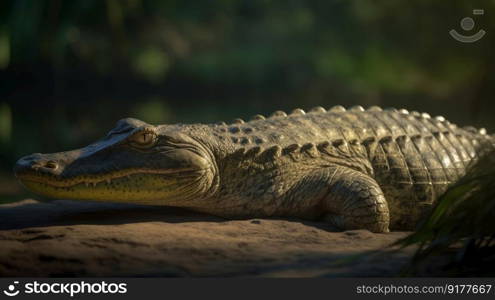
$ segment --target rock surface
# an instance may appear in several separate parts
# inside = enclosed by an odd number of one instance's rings
[[[311,277],[316,276],[395,276],[408,261],[413,249],[391,251],[387,246],[408,234],[407,232],[395,232],[384,234],[374,234],[365,230],[337,232],[327,224],[297,220],[263,219],[237,220],[226,220],[173,208],[74,201],[39,202],[34,200],[25,200],[17,203],[0,205],[0,276],[217,276]]]

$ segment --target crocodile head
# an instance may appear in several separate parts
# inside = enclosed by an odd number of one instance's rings
[[[128,118],[117,122],[116,127],[109,132],[106,137],[86,147],[71,151],[49,154],[33,154],[22,158],[15,164],[14,171],[17,177],[29,190],[47,197],[140,203],[144,204],[171,205],[178,203],[182,206],[195,206],[194,202],[203,198],[211,191],[216,173],[215,161],[209,151],[180,125],[166,125],[154,126],[136,119]]]

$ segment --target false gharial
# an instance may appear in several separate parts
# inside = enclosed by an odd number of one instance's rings
[[[280,110],[266,118],[256,114],[249,123],[237,118],[233,123],[152,125],[133,118],[122,119],[104,138],[86,147],[76,150],[50,154],[34,154],[21,158],[14,167],[15,175],[29,190],[48,197],[137,203],[141,204],[175,206],[228,218],[289,217],[324,220],[341,229],[367,229],[373,232],[385,232],[391,230],[412,230],[440,195],[463,175],[474,160],[494,148],[495,139],[484,130],[471,127],[460,128],[439,116],[432,119],[427,113],[409,112],[405,110],[353,107],[347,110],[340,105],[327,110],[319,106],[306,113],[298,108],[288,115]]]

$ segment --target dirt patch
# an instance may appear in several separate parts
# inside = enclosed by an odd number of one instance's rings
[[[385,234],[375,234],[365,230],[338,232],[326,224],[296,220],[259,219],[243,220],[226,220],[170,208],[71,201],[58,201],[46,203],[30,200],[15,204],[0,205],[0,276],[109,276],[257,276],[280,277],[345,276],[395,276],[407,262],[413,249],[389,252],[388,245],[407,235],[407,232],[393,232]]]

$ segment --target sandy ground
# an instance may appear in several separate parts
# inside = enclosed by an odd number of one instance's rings
[[[39,202],[34,200],[26,200],[16,203],[0,205],[0,276],[222,276],[306,277],[323,276],[351,276],[355,277],[382,276],[397,276],[407,262],[414,249],[393,250],[389,245],[408,234],[407,232],[395,232],[384,234],[374,234],[364,230],[338,232],[327,224],[297,220],[261,219],[237,220],[226,220],[173,208],[72,201]]]

